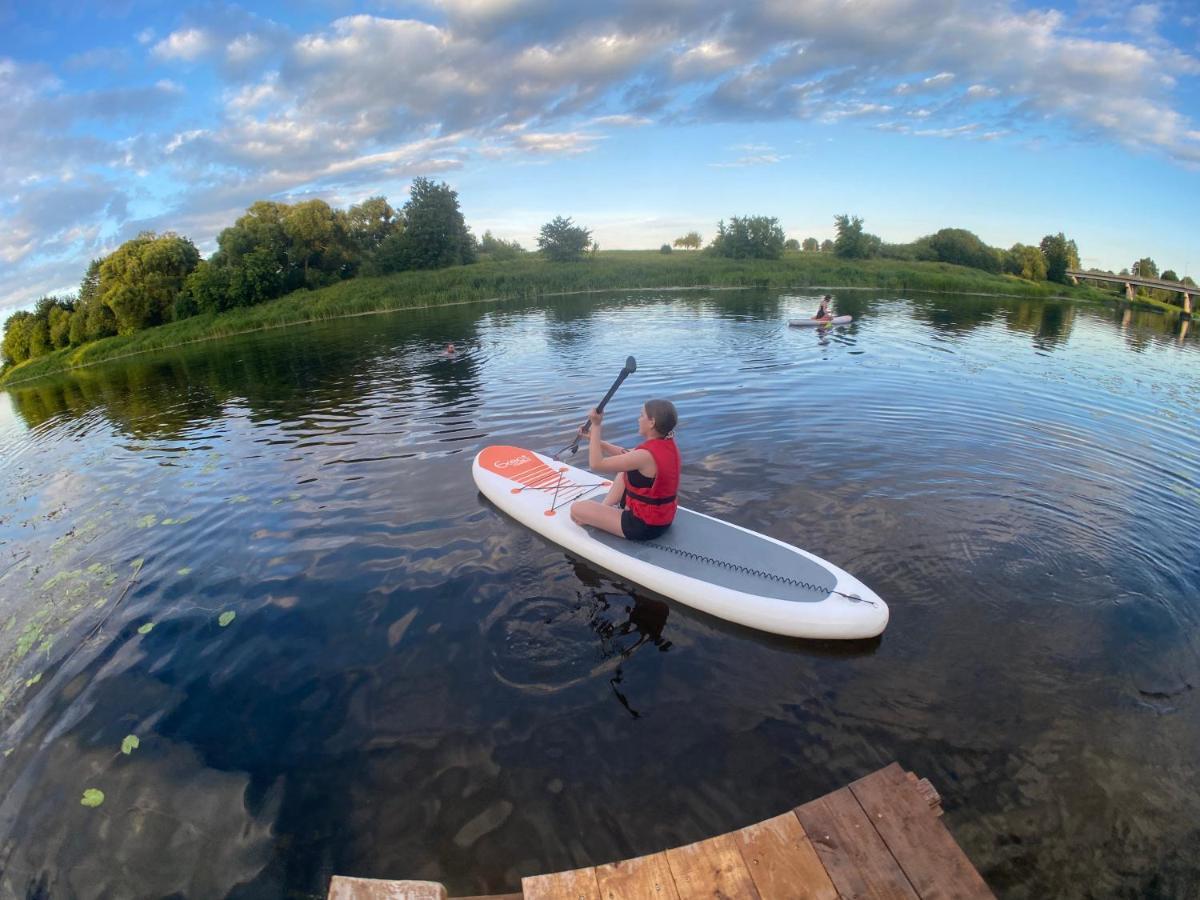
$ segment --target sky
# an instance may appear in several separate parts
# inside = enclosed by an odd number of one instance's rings
[[[88,264],[144,230],[190,237],[204,255],[253,201],[323,199],[340,208],[381,193],[399,208],[416,175],[445,181],[457,191],[468,225],[534,249],[540,226],[559,214],[591,229],[601,249],[656,248],[694,229],[710,241],[718,221],[737,215],[774,215],[790,238],[833,238],[833,216],[852,213],[887,242],[906,242],[944,227],[967,227],[991,245],[1033,244],[1059,230],[1078,243],[1083,265],[1119,271],[1145,255],[1182,275],[1200,276],[1200,6],[1194,2],[1028,4],[1006,0],[772,0],[737,3],[684,0],[572,3],[543,0],[296,0],[274,3],[166,3],[147,0],[0,0],[0,314],[32,304],[41,295],[74,293]]]

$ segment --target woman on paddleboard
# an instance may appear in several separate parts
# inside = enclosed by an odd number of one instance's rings
[[[817,313],[813,317],[814,320],[819,320],[827,318],[831,315],[829,308],[829,305],[832,299],[830,295],[826,294],[823,298],[820,303]]]
[[[638,433],[646,439],[636,449],[628,450],[603,441],[601,436],[603,414],[594,409],[589,414],[589,467],[593,472],[614,474],[613,483],[604,501],[581,500],[572,504],[569,515],[577,525],[595,527],[630,540],[649,540],[660,536],[669,528],[677,508],[676,498],[680,472],[680,456],[673,437],[678,415],[673,404],[666,400],[656,399],[645,402],[638,421]]]

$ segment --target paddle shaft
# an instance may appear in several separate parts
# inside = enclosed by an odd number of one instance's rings
[[[623,369],[596,408],[597,412],[603,412],[606,405],[626,378],[631,372],[627,369]],[[591,421],[590,418],[584,422],[583,427],[584,433],[588,433],[590,430]]]
[[[596,408],[598,412],[603,412],[606,405],[629,374],[636,370],[636,362],[631,355],[627,360],[625,365]],[[558,459],[561,454],[568,451],[573,455],[578,449],[579,439],[578,434],[572,444],[555,454],[553,458]],[[590,418],[583,423],[582,430],[584,434],[590,433]]]

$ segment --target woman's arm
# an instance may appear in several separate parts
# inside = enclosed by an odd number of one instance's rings
[[[616,447],[603,441],[602,436],[602,424],[603,414],[593,409],[589,414],[590,427],[589,436],[589,468],[597,472],[616,473],[638,469],[652,478],[656,472],[656,465],[652,455],[647,450],[637,450],[626,452],[620,452],[606,458],[604,454],[607,447]]]
[[[649,477],[653,477],[656,472],[656,465],[652,456],[648,450],[639,449],[607,457],[602,457],[597,460],[589,452],[589,467],[592,471],[613,474],[637,469]]]

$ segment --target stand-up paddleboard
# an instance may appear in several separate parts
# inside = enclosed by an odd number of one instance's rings
[[[612,481],[529,450],[508,446],[488,446],[474,459],[473,476],[480,491],[504,512],[565,549],[633,583],[723,619],[775,634],[809,638],[860,639],[879,635],[890,619],[887,605],[860,581],[827,561],[783,542],[681,507],[669,531],[653,541],[635,542],[576,525],[569,516],[569,504],[580,499],[602,499]]]
[[[843,315],[834,317],[826,317],[819,319],[794,319],[789,321],[790,327],[808,327],[831,326],[848,324],[853,320],[853,316],[849,315]]]

